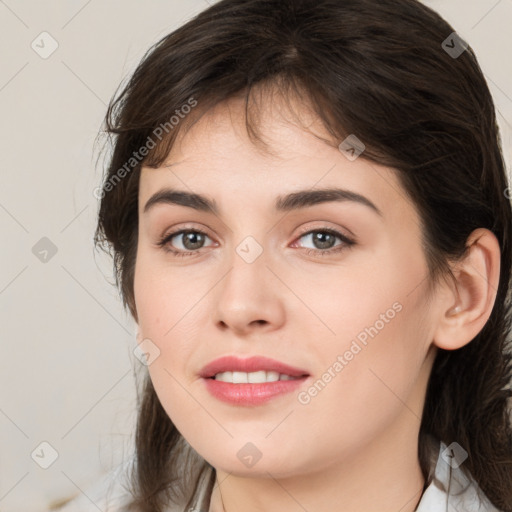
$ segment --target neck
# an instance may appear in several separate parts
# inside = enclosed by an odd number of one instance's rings
[[[338,464],[314,473],[307,473],[285,478],[278,478],[270,474],[256,478],[235,475],[217,470],[216,484],[212,494],[209,512],[302,512],[306,511],[325,512],[340,510],[347,512],[413,512],[421,498],[425,484],[418,458],[418,442],[419,420],[406,409],[398,422],[380,436]]]

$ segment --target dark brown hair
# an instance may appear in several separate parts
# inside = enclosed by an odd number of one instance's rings
[[[141,164],[153,168],[163,163],[179,133],[215,105],[234,96],[246,97],[246,126],[252,141],[261,141],[253,113],[254,92],[262,86],[262,101],[270,101],[271,90],[294,94],[312,106],[337,144],[353,133],[367,146],[361,158],[396,169],[402,186],[420,214],[431,283],[450,275],[449,265],[465,255],[467,238],[475,228],[487,228],[495,234],[501,247],[501,271],[495,304],[488,322],[471,343],[455,351],[438,350],[428,386],[419,439],[419,459],[425,479],[430,479],[429,466],[432,454],[426,439],[432,437],[447,444],[456,441],[469,453],[463,467],[473,477],[493,504],[505,512],[512,512],[512,437],[509,406],[512,373],[510,348],[511,310],[512,214],[494,104],[482,72],[470,45],[459,56],[449,52],[442,44],[455,30],[434,11],[415,0],[221,0],[152,46],[120,93],[114,96],[106,117],[106,128],[114,147],[105,176],[95,241],[100,246],[111,251],[123,300],[136,320],[133,287],[138,225],[137,200]],[[190,497],[199,474],[209,466],[186,444],[161,405],[147,374],[140,397],[136,442],[136,468],[133,477],[133,510],[157,512],[182,492]],[[189,116],[182,115],[192,98],[198,104]],[[149,148],[144,158],[132,156],[143,147]],[[172,116],[180,116],[179,123],[170,122]],[[195,468],[188,473],[183,466]]]

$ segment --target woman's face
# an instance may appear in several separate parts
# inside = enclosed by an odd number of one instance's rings
[[[282,118],[277,103],[262,114],[261,125],[275,155],[262,152],[253,145],[245,132],[242,100],[233,99],[208,113],[175,145],[166,163],[158,169],[142,168],[139,197],[139,232],[134,288],[141,338],[152,355],[149,372],[158,396],[169,417],[192,447],[217,469],[237,474],[267,474],[283,477],[323,469],[359,454],[370,443],[388,443],[392,436],[416,442],[427,380],[432,364],[435,304],[427,301],[427,267],[421,244],[419,217],[392,170],[369,162],[327,144],[296,124]],[[259,361],[247,366],[227,360],[227,364],[204,370],[212,361],[228,356],[244,360],[262,356],[292,367],[298,372]],[[200,195],[217,209],[208,212],[205,202],[163,193],[172,191]],[[318,120],[302,111],[310,130],[327,138]],[[321,195],[316,192],[329,189],[348,191]]]

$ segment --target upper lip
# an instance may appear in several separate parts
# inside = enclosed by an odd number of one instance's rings
[[[259,356],[251,357],[243,359],[235,356],[225,356],[214,360],[207,364],[200,372],[200,376],[204,378],[209,378],[215,376],[216,374],[228,371],[237,371],[249,373],[259,371],[273,371],[294,377],[300,377],[309,375],[307,371],[286,364],[270,358]]]

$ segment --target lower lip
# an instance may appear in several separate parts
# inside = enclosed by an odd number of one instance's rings
[[[210,378],[203,378],[209,392],[215,397],[220,400],[231,404],[240,405],[259,405],[267,402],[281,395],[289,393],[297,389],[307,379],[307,375],[303,377],[291,380],[262,383],[251,383],[237,384],[220,381]]]

